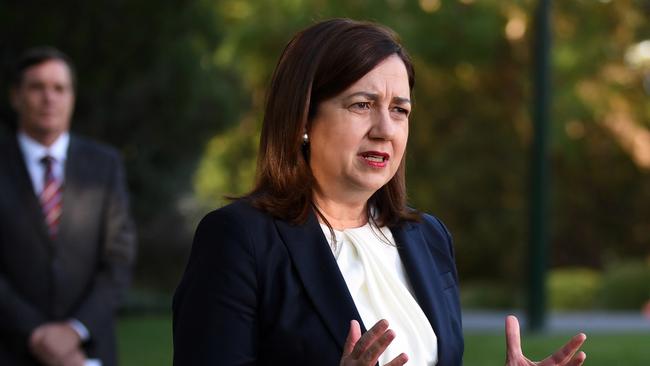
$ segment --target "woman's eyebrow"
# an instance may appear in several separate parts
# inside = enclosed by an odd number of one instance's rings
[[[347,100],[356,97],[362,96],[369,100],[373,101],[377,101],[380,99],[379,94],[370,92],[360,91],[361,92],[356,92],[349,95],[344,98]],[[392,100],[393,103],[404,105],[402,104],[411,104],[411,102],[409,98],[399,97],[393,97]]]
[[[346,96],[346,99],[351,99],[357,97],[363,97],[366,99],[370,100],[375,101],[379,100],[379,95],[375,93],[367,92],[363,91],[359,91]]]
[[[411,102],[409,98],[399,97],[393,97],[392,99],[393,103],[402,105],[405,104],[411,104]]]

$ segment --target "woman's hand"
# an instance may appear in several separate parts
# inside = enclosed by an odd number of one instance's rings
[[[506,366],[582,366],[586,358],[586,354],[581,351],[576,353],[586,339],[586,335],[582,333],[577,334],[572,338],[561,348],[552,355],[539,362],[533,362],[524,356],[521,349],[519,322],[515,316],[511,315],[506,318],[506,345],[507,349],[506,358]]]
[[[394,331],[388,329],[388,322],[383,319],[378,322],[361,337],[360,324],[355,320],[351,320],[350,329],[345,344],[340,366],[374,366],[380,356],[390,344],[395,337]],[[405,353],[401,354],[384,366],[396,366],[403,365],[409,360]]]

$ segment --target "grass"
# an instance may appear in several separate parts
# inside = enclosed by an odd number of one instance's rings
[[[124,317],[119,320],[117,329],[118,331],[118,346],[120,357],[120,366],[164,366],[172,364],[172,342],[171,319],[167,316],[143,316],[141,317]]]
[[[614,334],[596,333],[588,334],[588,338],[582,349],[587,355],[586,366],[650,366],[650,333],[618,333]],[[465,347],[464,366],[504,365],[505,339],[503,334],[495,333],[471,333],[465,335]],[[562,346],[574,334],[558,335],[522,335],[522,347],[524,352],[531,360],[540,361]]]
[[[171,366],[172,349],[171,332],[171,322],[169,316],[145,316],[141,317],[122,317],[118,324],[118,332],[121,366]],[[583,349],[587,354],[586,366],[650,366],[650,332],[646,333],[624,333],[608,334],[602,333],[588,334],[588,339]],[[464,366],[488,366],[504,364],[505,344],[504,335],[500,333],[470,333],[465,335],[466,344],[465,349]],[[523,336],[523,345],[524,353],[534,360],[540,360],[562,346],[572,335],[547,335]]]

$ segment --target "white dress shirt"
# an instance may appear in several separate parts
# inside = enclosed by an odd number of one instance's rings
[[[48,147],[41,144],[24,133],[20,131],[17,136],[19,145],[23,155],[27,169],[31,179],[33,189],[36,195],[39,197],[43,189],[44,182],[45,166],[41,160],[46,156],[51,156],[54,160],[52,163],[52,173],[57,181],[63,183],[64,179],[65,164],[66,160],[70,137],[68,132],[61,134],[54,143]]]

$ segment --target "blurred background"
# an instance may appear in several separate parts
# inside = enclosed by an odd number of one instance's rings
[[[19,53],[30,46],[51,45],[60,48],[75,61],[78,75],[77,104],[72,130],[119,147],[125,160],[140,245],[135,279],[120,326],[123,365],[170,364],[171,345],[169,319],[171,296],[185,265],[195,225],[205,213],[226,203],[223,195],[244,193],[251,188],[266,86],[282,49],[294,33],[315,21],[335,16],[377,21],[395,29],[416,63],[416,82],[407,161],[408,188],[412,206],[439,216],[453,232],[461,281],[463,308],[467,311],[521,309],[525,306],[532,124],[531,120],[534,16],[537,0],[112,0],[43,2],[32,0],[1,0],[0,5],[0,67],[6,71]],[[549,211],[548,304],[550,311],[612,312],[624,311],[640,315],[650,296],[650,0],[569,0],[552,2],[552,95],[549,130]],[[626,345],[641,353],[623,365],[650,365],[650,325],[645,333],[603,339],[602,344]],[[496,341],[494,348],[485,339],[468,336],[466,363],[480,365],[490,351],[503,360],[500,329],[488,338]],[[3,73],[0,106],[0,134],[12,133],[15,119],[8,102],[6,77]],[[564,338],[532,337],[533,348],[540,342],[542,355],[559,346]],[[599,357],[609,364],[635,351],[618,349]],[[596,354],[601,351],[597,337],[591,347]]]

